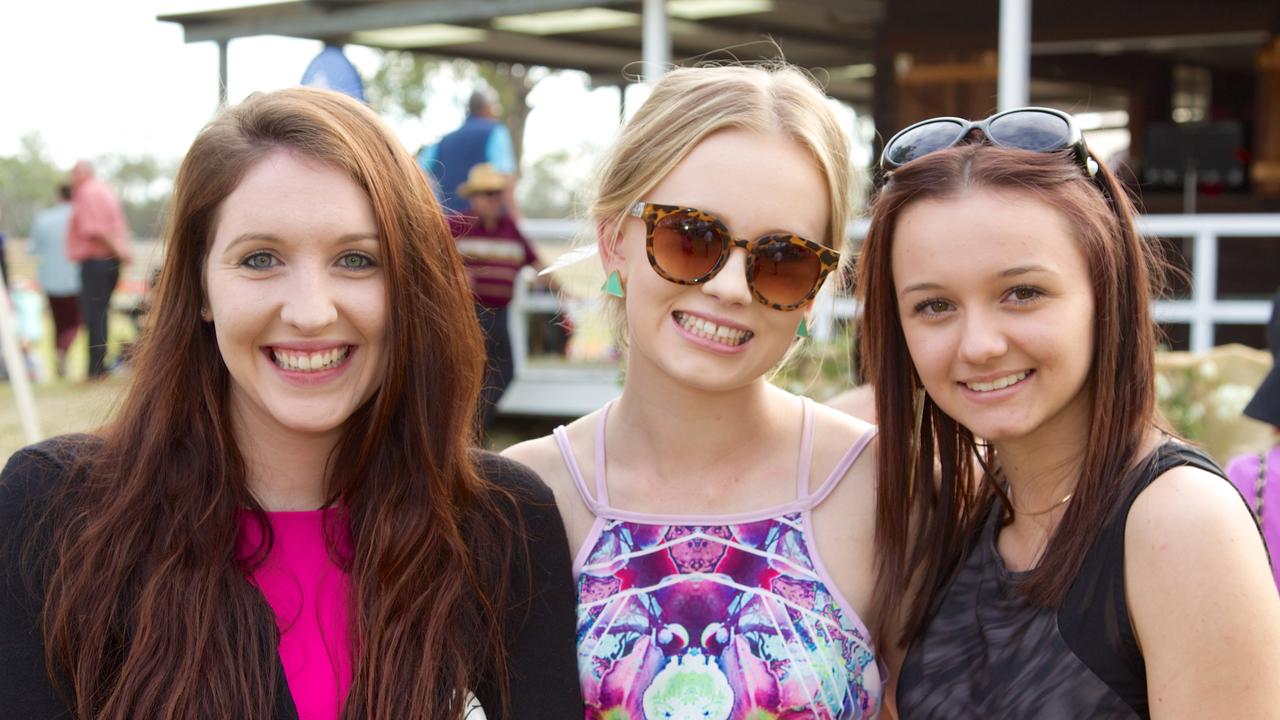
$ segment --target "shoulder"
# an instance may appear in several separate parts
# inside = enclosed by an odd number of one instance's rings
[[[827,406],[868,422],[875,422],[876,418],[875,400],[873,388],[868,384],[864,384],[839,394],[826,401]]]
[[[487,480],[508,492],[521,501],[539,502],[550,499],[550,490],[533,469],[514,459],[491,452],[478,450],[474,453],[477,470]]]
[[[68,435],[52,438],[26,447],[16,452],[9,458],[0,475],[0,504],[7,516],[8,511],[35,501],[68,479],[69,472],[80,462],[90,458],[101,443],[101,439],[88,435]]]
[[[564,491],[578,493],[573,487],[574,481],[557,438],[552,434],[519,443],[504,450],[502,454],[531,468],[559,495]],[[589,478],[594,476],[594,431],[600,410],[576,420],[564,427],[565,433],[574,462],[584,477]]]
[[[1245,502],[1233,485],[1214,473],[1192,466],[1178,466],[1164,472],[1136,497],[1125,522],[1125,575],[1134,608],[1158,606],[1168,610],[1170,603],[1187,604],[1210,602],[1211,597],[1234,593],[1241,587],[1264,579],[1270,585],[1270,570],[1262,538]]]
[[[855,448],[860,448],[848,473],[853,473],[860,468],[874,469],[876,427],[862,419],[825,405],[815,404],[814,425],[813,465],[815,472],[825,473],[834,469]]]

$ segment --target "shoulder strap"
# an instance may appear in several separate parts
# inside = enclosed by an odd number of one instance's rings
[[[595,474],[596,496],[598,503],[601,507],[609,507],[606,468],[606,428],[608,415],[615,401],[611,400],[602,409],[596,429],[595,454]]]
[[[565,427],[561,425],[556,427],[552,432],[568,471],[585,504],[595,513],[598,504],[592,497],[573,452]]]
[[[802,434],[796,473],[797,491],[797,498],[802,501],[809,497],[809,479],[812,457],[814,417],[815,413],[813,401],[807,397],[802,397]]]
[[[832,471],[810,498],[812,507],[820,504],[835,488],[879,430],[873,426],[860,436],[848,449]]]

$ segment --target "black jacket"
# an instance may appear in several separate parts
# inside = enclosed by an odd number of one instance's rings
[[[575,630],[575,593],[565,531],[551,492],[528,468],[490,453],[478,454],[480,473],[513,494],[526,531],[529,556],[514,552],[511,591],[523,596],[508,598],[507,607],[528,605],[529,613],[512,613],[521,619],[510,628],[507,637],[511,717],[523,720],[565,720],[584,716],[576,665]],[[56,438],[24,449],[12,456],[0,477],[0,602],[0,719],[47,720],[72,717],[67,707],[55,691],[46,670],[40,620],[44,589],[32,584],[37,575],[23,561],[35,564],[47,560],[48,539],[32,538],[58,484],[69,481],[68,465],[98,445],[89,438]],[[276,663],[278,693],[274,703],[276,720],[297,720],[297,712],[285,681],[283,666]],[[498,720],[496,689],[484,683],[474,689],[490,720]],[[24,547],[36,548],[35,557],[23,558]],[[523,595],[531,587],[533,597]]]

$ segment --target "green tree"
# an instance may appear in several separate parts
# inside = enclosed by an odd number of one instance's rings
[[[57,186],[65,180],[65,173],[57,167],[49,157],[39,133],[33,131],[21,137],[19,152],[13,157],[0,157],[0,231],[17,236],[25,237],[29,234],[32,218],[36,212],[55,203]]]

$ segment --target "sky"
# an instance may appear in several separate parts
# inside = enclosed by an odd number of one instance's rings
[[[93,158],[108,154],[149,155],[176,161],[217,109],[218,50],[213,42],[184,43],[180,25],[156,21],[158,15],[247,4],[236,0],[0,0],[0,155],[15,154],[22,136],[38,130],[53,161],[66,168],[79,158]],[[531,111],[526,130],[526,161],[566,145],[597,147],[607,144],[617,127],[618,97],[614,88],[588,89],[585,75],[565,73],[543,81],[529,97]],[[233,104],[255,91],[266,91],[296,85],[310,60],[321,50],[321,42],[268,36],[233,40],[228,47],[228,97]],[[449,131],[461,121],[467,88],[458,87],[449,101],[432,104],[425,118],[392,123],[398,135],[413,150]],[[347,46],[346,54],[366,78],[378,67],[378,53],[367,48]]]

